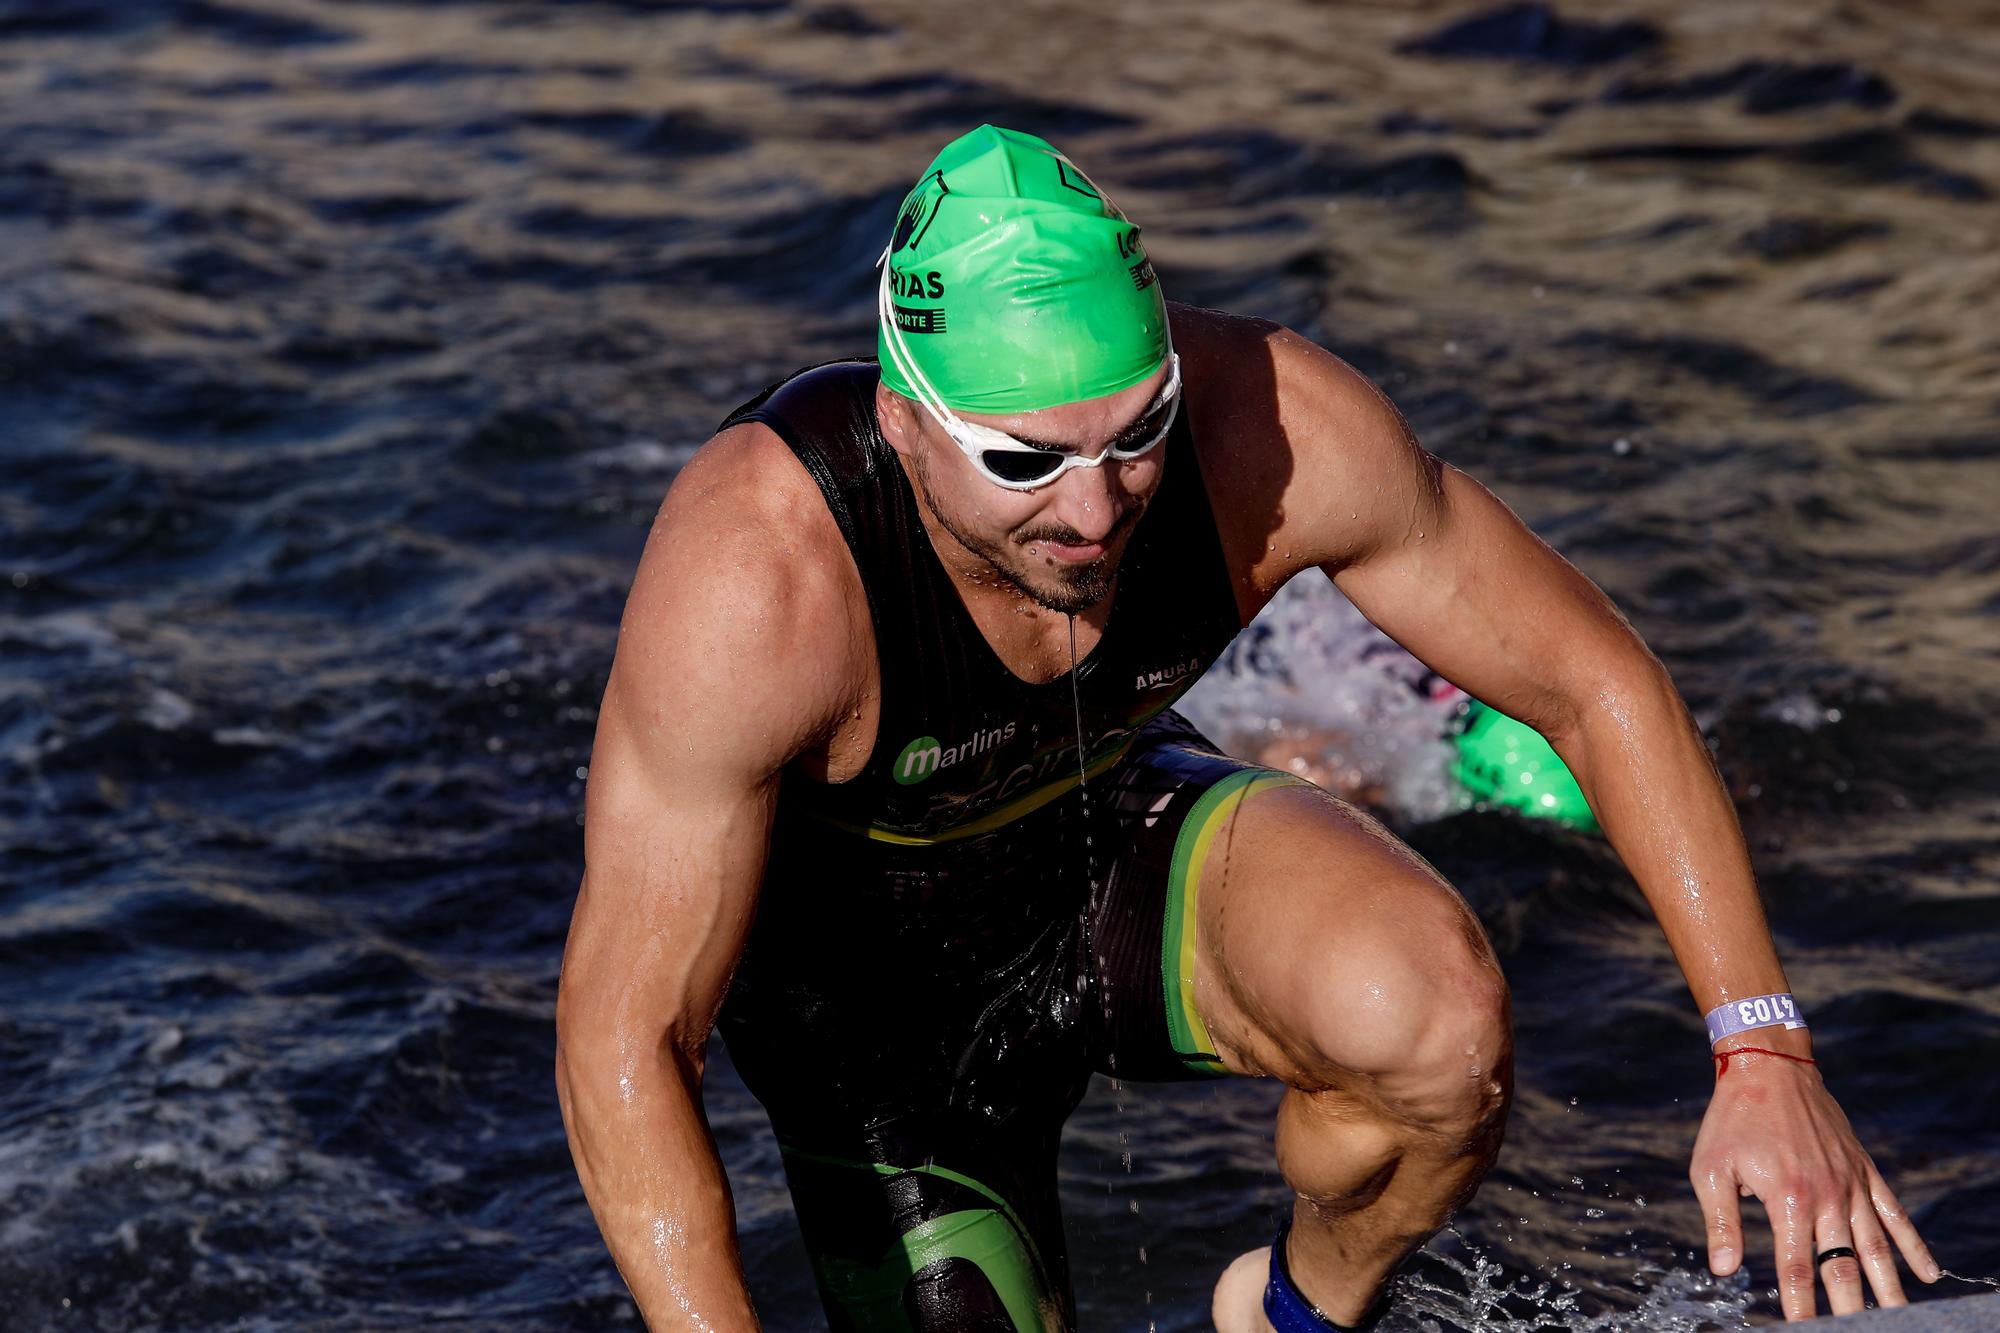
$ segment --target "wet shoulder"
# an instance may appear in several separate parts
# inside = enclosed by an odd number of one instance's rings
[[[1382,480],[1414,443],[1395,408],[1365,377],[1331,352],[1280,324],[1194,307],[1173,308],[1175,346],[1181,355],[1197,449],[1234,587],[1247,618],[1299,570],[1334,559],[1346,540],[1344,500]]]
[[[654,649],[638,660],[686,661],[691,653],[713,659],[740,682],[744,699],[779,700],[786,715],[765,719],[775,731],[799,730],[804,757],[826,749],[872,689],[873,640],[865,594],[844,540],[814,481],[788,445],[768,426],[753,420],[724,428],[698,451],[674,481],[653,522],[621,625],[621,657],[633,646]]]
[[[1277,322],[1170,302],[1174,346],[1181,358],[1191,432],[1239,611],[1245,624],[1273,593],[1263,577],[1283,512],[1283,498],[1296,467],[1281,425],[1281,340],[1295,336]]]

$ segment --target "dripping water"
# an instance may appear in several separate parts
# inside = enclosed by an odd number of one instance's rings
[[[1099,896],[1102,884],[1096,864],[1095,831],[1088,787],[1087,752],[1080,697],[1075,618],[1073,613],[1068,616],[1070,659],[1070,677],[1078,768],[1079,820],[1082,832],[1087,891],[1082,930],[1084,957],[1095,962],[1095,968],[1080,968],[1077,980],[1079,1001],[1086,1001],[1090,978],[1102,972],[1106,960],[1096,950],[1095,925],[1100,909]]]
[[[1940,1267],[1939,1272],[1941,1276],[1951,1278],[1958,1281],[1974,1284],[1981,1284],[2000,1289],[2000,1279],[1957,1274]]]
[[[1080,814],[1083,831],[1089,910],[1085,918],[1087,931],[1096,909],[1099,881],[1095,864],[1094,839],[1087,775],[1087,756],[1080,699],[1075,618],[1073,613],[1068,616],[1070,664],[1069,678],[1071,686],[1079,777]],[[1086,945],[1094,950],[1094,940],[1087,938]]]

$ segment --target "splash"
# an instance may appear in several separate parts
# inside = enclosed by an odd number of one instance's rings
[[[1381,1333],[1633,1333],[1701,1333],[1748,1328],[1747,1312],[1754,1298],[1742,1273],[1724,1278],[1642,1262],[1630,1279],[1640,1298],[1635,1307],[1587,1314],[1580,1309],[1578,1288],[1553,1276],[1540,1280],[1524,1274],[1509,1275],[1507,1269],[1456,1228],[1448,1228],[1426,1246],[1415,1265],[1394,1281],[1391,1311],[1381,1325]]]
[[[1956,1274],[1940,1266],[1939,1271],[1942,1276],[1970,1284],[1981,1284],[2000,1290],[2000,1279]]]
[[[1305,776],[1347,798],[1418,823],[1463,809],[1470,801],[1449,775],[1450,747],[1445,735],[1462,695],[1445,687],[1418,661],[1366,620],[1330,582],[1308,576],[1289,583],[1177,707],[1228,752]]]

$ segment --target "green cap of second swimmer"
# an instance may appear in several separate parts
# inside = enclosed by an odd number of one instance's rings
[[[1068,157],[1040,137],[987,124],[958,138],[942,150],[901,204],[884,266],[878,337],[882,378],[889,388],[921,402],[920,380],[950,409],[984,414],[1027,411],[1109,395],[1136,384],[1158,370],[1168,351],[1164,300],[1137,228]]]
[[[1470,704],[1464,729],[1455,737],[1457,755],[1451,772],[1478,799],[1514,808],[1524,815],[1548,819],[1580,832],[1598,833],[1599,825],[1576,780],[1544,737],[1526,724],[1475,701]]]

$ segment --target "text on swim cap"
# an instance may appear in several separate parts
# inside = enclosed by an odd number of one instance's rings
[[[892,295],[901,298],[939,298],[944,294],[945,284],[939,271],[931,270],[925,273],[903,273],[892,268],[888,274]]]

